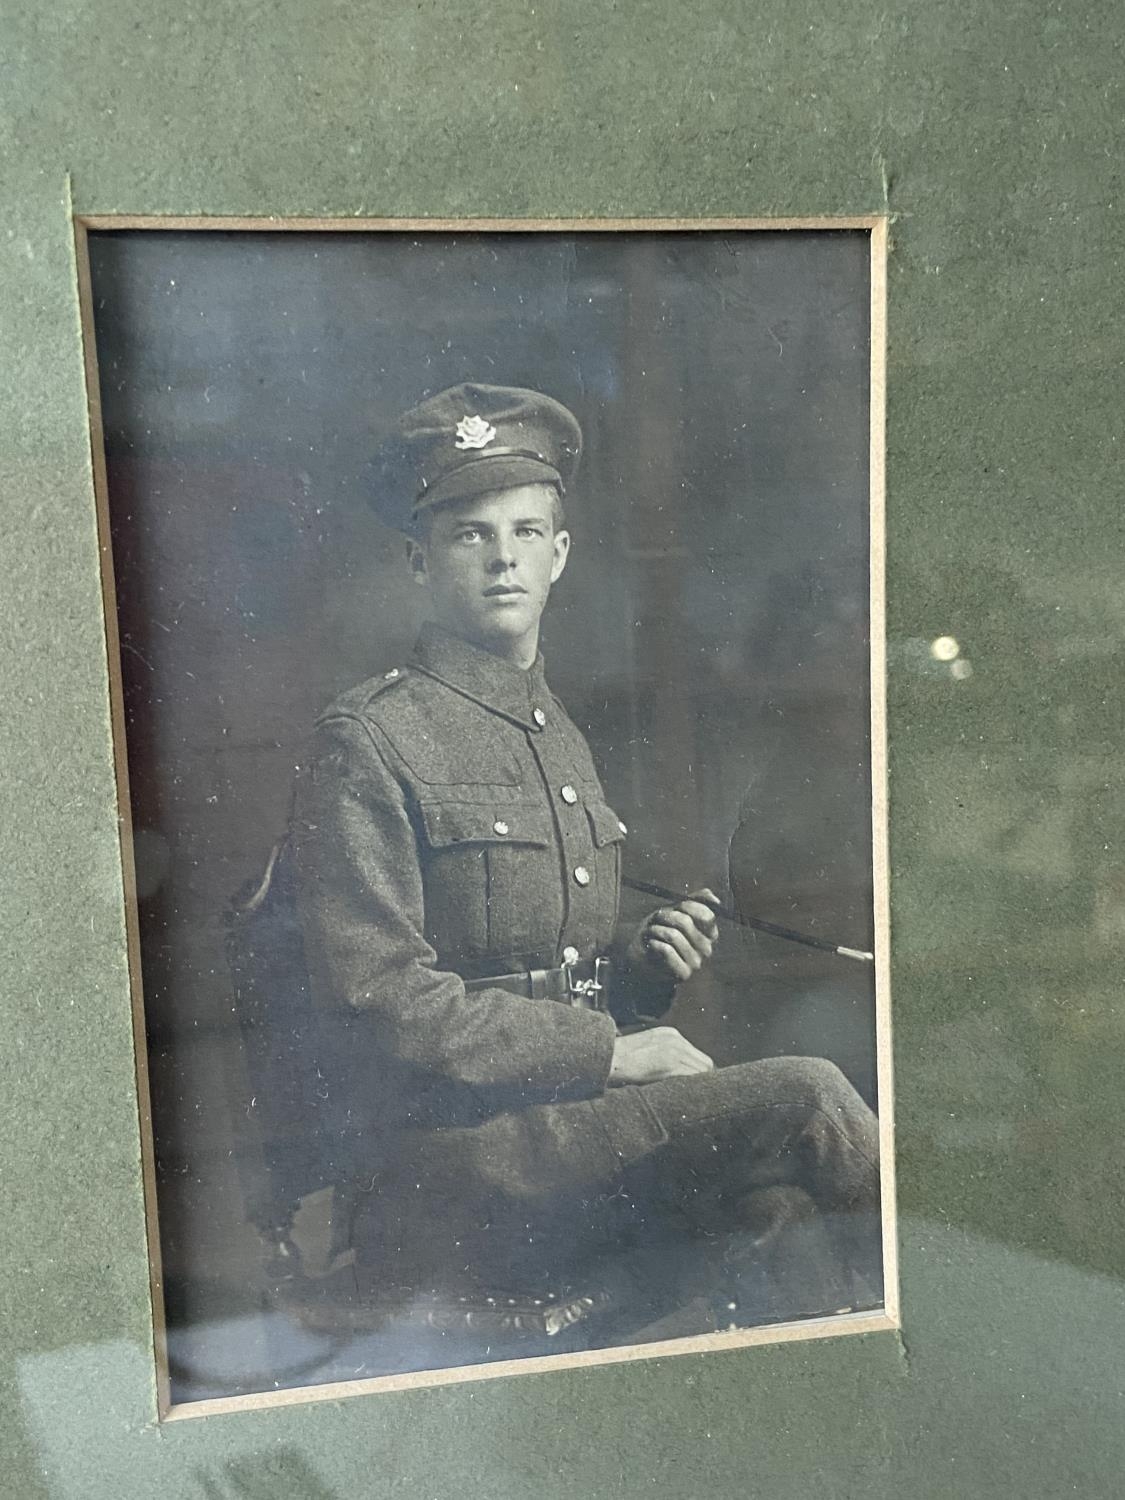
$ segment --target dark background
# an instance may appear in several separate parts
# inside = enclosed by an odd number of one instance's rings
[[[192,1323],[246,1306],[258,1256],[230,1151],[247,1091],[233,1035],[222,921],[232,893],[259,870],[286,821],[291,776],[315,713],[343,687],[403,660],[418,626],[421,598],[402,566],[403,543],[369,511],[367,467],[377,439],[404,407],[460,379],[537,386],[571,406],[583,426],[587,454],[567,512],[575,550],[547,614],[543,643],[552,685],[588,735],[611,801],[630,824],[625,873],[683,888],[708,882],[759,915],[860,947],[872,946],[868,711],[868,235],[831,233],[569,235],[98,233],[90,241],[125,698],[163,1251],[171,1322]],[[712,973],[681,990],[673,1020],[722,1063],[780,1051],[830,1055],[874,1098],[873,976],[868,968],[728,929]],[[627,896],[626,911],[639,917],[652,900]]]

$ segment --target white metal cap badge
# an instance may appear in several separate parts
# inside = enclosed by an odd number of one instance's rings
[[[496,428],[478,415],[464,417],[457,425],[455,446],[460,450],[483,449],[497,437]]]

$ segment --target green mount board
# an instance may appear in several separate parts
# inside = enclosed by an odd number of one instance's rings
[[[5,792],[0,932],[4,1025],[5,1274],[0,1285],[5,1493],[17,1496],[625,1496],[1117,1496],[1125,1460],[1122,1381],[1125,1233],[1119,1094],[1125,1045],[1117,984],[1125,929],[1121,783],[1120,412],[1122,22],[1117,6],[796,4],[422,5],[143,6],[109,1],[93,9],[5,6],[0,463],[7,543],[0,554]],[[71,213],[258,215],[846,215],[891,213],[887,448],[892,912],[903,1338],[891,1334],[615,1366],[157,1426],[104,642]],[[917,670],[917,645],[949,632],[963,644],[975,674],[958,684]]]

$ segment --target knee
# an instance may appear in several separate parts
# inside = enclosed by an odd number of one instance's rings
[[[791,1075],[794,1092],[805,1098],[810,1107],[818,1109],[837,1119],[853,1118],[857,1116],[870,1117],[869,1109],[847,1077],[835,1063],[823,1057],[800,1057],[785,1060]]]

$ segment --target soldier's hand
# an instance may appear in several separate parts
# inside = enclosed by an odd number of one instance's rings
[[[715,1068],[713,1060],[694,1046],[673,1026],[660,1026],[616,1038],[608,1083],[612,1085],[651,1083],[666,1078],[709,1072]]]
[[[648,916],[634,941],[635,955],[643,958],[647,963],[681,982],[697,972],[712,955],[714,945],[718,940],[718,922],[715,909],[722,903],[710,889],[705,888],[691,893],[676,905],[663,907]]]

